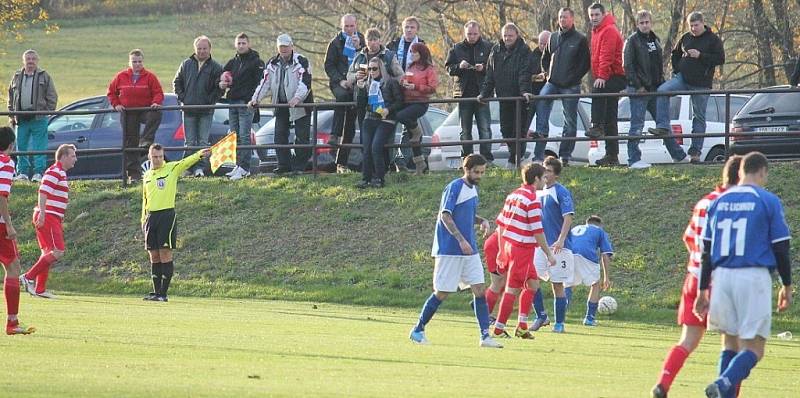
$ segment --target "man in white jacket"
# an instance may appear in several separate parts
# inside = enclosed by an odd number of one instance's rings
[[[313,103],[313,94],[311,88],[312,76],[308,59],[294,51],[293,42],[290,36],[286,34],[280,34],[277,39],[278,54],[267,62],[262,79],[248,106],[255,107],[271,92],[272,104],[288,104],[288,107],[280,107],[275,109],[275,144],[288,144],[290,124],[294,122],[295,132],[295,144],[309,144],[310,128],[310,109],[296,106],[301,103]],[[289,148],[276,149],[278,160],[278,166],[275,170],[275,174],[285,174],[293,171],[300,172],[305,171],[311,154],[311,148],[301,148],[295,149],[293,157]]]

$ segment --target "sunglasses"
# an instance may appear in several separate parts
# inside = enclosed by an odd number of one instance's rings
[[[369,67],[368,70],[371,71],[377,71],[380,69],[377,67]]]

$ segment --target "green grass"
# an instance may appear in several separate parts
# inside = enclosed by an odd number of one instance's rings
[[[303,300],[379,306],[416,307],[430,291],[432,263],[429,253],[441,189],[456,173],[434,173],[421,178],[390,174],[385,190],[356,190],[357,175],[283,178],[257,177],[233,183],[223,179],[184,179],[178,186],[178,248],[176,252],[176,292],[187,296]],[[617,252],[611,269],[614,288],[610,291],[627,309],[624,320],[672,324],[678,303],[686,256],[681,237],[693,204],[713,186],[720,172],[719,166],[673,166],[638,172],[621,169],[592,169],[573,167],[566,169],[561,179],[574,192],[579,222],[591,214],[602,215]],[[67,246],[66,258],[54,267],[52,289],[100,294],[141,294],[147,287],[149,268],[139,225],[141,195],[139,187],[120,190],[117,182],[74,181],[65,225]],[[16,183],[10,204],[20,235],[19,244],[25,269],[40,255],[28,220],[35,198],[33,183]],[[781,163],[772,165],[769,187],[782,197],[790,227],[800,225],[800,180],[797,163]],[[505,170],[490,169],[482,182],[480,215],[495,217],[505,195],[518,185],[518,177]],[[796,305],[789,313],[776,316],[776,327],[800,330],[800,312]],[[466,308],[467,297],[457,297],[444,306],[454,311]],[[795,264],[800,260],[796,244],[791,255]]]
[[[509,340],[503,350],[478,349],[475,321],[469,315],[439,312],[428,327],[431,346],[416,346],[407,341],[407,334],[418,313],[409,309],[343,306],[304,302],[194,299],[174,296],[170,303],[146,303],[137,297],[63,296],[53,302],[24,296],[22,306],[23,320],[40,328],[35,335],[0,338],[4,357],[14,359],[0,380],[0,389],[6,397],[136,397],[149,396],[172,397],[340,396],[355,397],[388,396],[485,396],[496,392],[508,396],[542,395],[608,397],[645,396],[656,379],[665,353],[678,337],[678,329],[602,318],[603,324],[594,329],[568,324],[568,334],[556,335],[546,331],[537,332],[535,341]],[[800,387],[797,377],[800,344],[795,341],[769,341],[765,360],[753,371],[742,389],[745,397],[791,397]],[[690,359],[673,386],[672,396],[698,396],[715,375],[718,356],[717,336],[708,336]]]

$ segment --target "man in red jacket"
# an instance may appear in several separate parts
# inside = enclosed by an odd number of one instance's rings
[[[592,93],[618,93],[625,88],[626,81],[622,61],[623,40],[613,15],[605,13],[603,5],[594,2],[588,9],[589,16],[592,25],[591,48],[591,67],[594,78]],[[592,98],[591,116],[592,126],[586,133],[586,137],[618,136],[618,97]],[[617,140],[606,140],[605,147],[606,155],[595,163],[599,166],[609,166],[618,165],[619,148]]]
[[[147,147],[154,142],[155,134],[160,124],[162,117],[160,109],[164,99],[163,91],[157,76],[144,68],[143,63],[143,52],[139,49],[134,49],[129,54],[129,63],[130,67],[117,73],[108,88],[107,96],[112,107],[121,114],[120,120],[123,132],[123,144],[125,148]],[[129,152],[125,154],[126,174],[131,181],[137,181],[141,179],[142,172],[140,166],[139,153]],[[126,108],[147,108],[151,110],[130,110]],[[140,124],[146,125],[140,137]]]

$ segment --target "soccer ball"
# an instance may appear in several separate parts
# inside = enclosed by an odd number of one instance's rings
[[[617,302],[613,297],[609,296],[604,296],[599,299],[598,305],[598,313],[608,315],[612,314],[616,312],[618,306]]]

